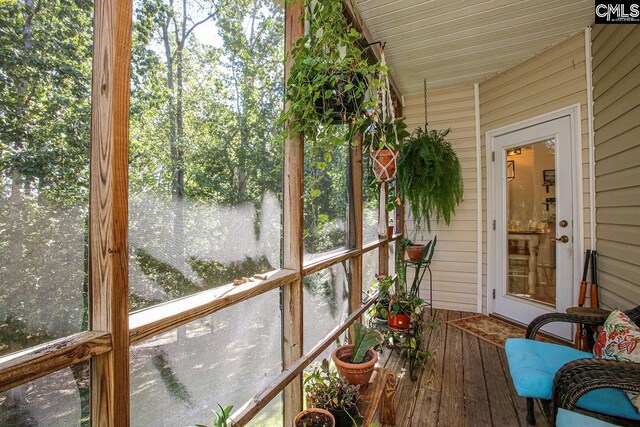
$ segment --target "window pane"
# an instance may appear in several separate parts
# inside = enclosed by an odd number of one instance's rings
[[[261,411],[246,425],[249,427],[284,427],[283,406],[283,394],[280,393]]]
[[[308,352],[335,327],[344,322],[349,313],[349,295],[350,285],[345,261],[304,278],[304,317],[303,321],[304,333],[304,353]],[[319,358],[329,358],[334,347],[332,346],[323,353]]]
[[[346,144],[330,147],[323,150],[314,151],[305,145],[305,168],[304,183],[305,189],[304,212],[304,226],[305,230],[304,249],[304,258],[306,263],[324,256],[334,250],[347,247],[348,199],[347,181],[349,162],[350,145]],[[343,125],[345,133],[349,129]]]
[[[0,393],[0,426],[42,426],[53,427],[90,426],[90,410],[89,363],[85,362],[22,385],[6,392]]]
[[[87,329],[87,291],[86,256],[88,199],[93,2],[83,0],[71,2],[0,2],[0,356]]]
[[[280,291],[276,289],[225,309],[172,331],[155,337],[135,345],[131,349],[131,426],[185,426],[199,423],[210,424],[212,419],[212,409],[218,409],[217,404],[239,408],[256,393],[261,390],[282,371]]]
[[[370,153],[365,150],[363,154],[363,242],[365,243],[377,240],[378,236],[379,194],[379,184],[375,179],[372,168],[372,163]]]
[[[280,127],[276,124],[283,98],[283,5],[277,1],[236,2],[229,8],[219,1],[160,2],[165,6],[157,7],[149,1],[135,0],[132,66],[130,176],[130,309],[135,310],[231,282],[235,279],[280,267],[281,201],[282,163]],[[197,23],[193,32],[188,30]]]
[[[379,272],[379,249],[375,249],[366,253],[362,255],[363,263],[363,285],[362,287],[364,291],[370,289],[373,284],[376,283],[376,278]]]

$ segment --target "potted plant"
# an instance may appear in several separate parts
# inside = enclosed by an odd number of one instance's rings
[[[425,249],[425,245],[421,244],[415,244],[409,239],[405,238],[401,241],[400,245],[402,249],[406,254],[408,259],[413,262],[419,262],[423,254]]]
[[[378,275],[376,283],[371,288],[372,292],[378,291],[378,296],[370,312],[371,315],[377,324],[386,324],[388,317],[388,311],[390,300],[391,288],[394,284],[393,276],[383,275]]]
[[[341,378],[336,371],[330,369],[328,360],[324,359],[310,374],[305,374],[305,390],[309,407],[321,408],[331,413],[335,420],[336,427],[352,427],[356,425],[359,417],[359,406],[361,403],[361,396],[359,392],[359,387],[351,384],[344,378]]]
[[[396,176],[398,152],[401,143],[403,139],[410,135],[406,128],[405,117],[395,118],[389,116],[381,118],[374,114],[368,116],[365,124],[364,145],[370,152],[375,177],[379,181],[388,182]]]
[[[364,110],[373,108],[375,102],[366,98],[380,70],[380,63],[371,64],[364,52],[368,47],[361,47],[361,35],[345,17],[342,0],[313,1],[309,0],[298,0],[303,2],[309,27],[305,35],[297,40],[291,51],[293,62],[287,82],[286,95],[287,107],[280,116],[280,123],[285,124],[284,135],[291,138],[304,133],[305,146],[315,152],[320,147],[350,142],[355,134],[361,131],[365,123]],[[350,130],[345,133],[343,127],[335,124],[350,124]]]
[[[370,379],[376,363],[378,359],[378,354],[374,348],[383,343],[383,336],[376,330],[368,328],[357,322],[353,324],[354,332],[354,343],[350,345],[345,345],[337,347],[332,354],[332,359],[336,366],[341,376],[344,376],[350,384],[366,386]]]
[[[294,427],[335,427],[335,419],[330,412],[320,408],[309,408],[298,413],[294,421]]]
[[[389,307],[389,314],[388,323],[389,327],[397,329],[408,329],[411,325],[412,320],[421,313],[421,307],[424,303],[424,300],[416,296],[413,296],[405,292],[398,292],[391,297]]]
[[[426,223],[429,232],[431,228],[431,220],[435,217],[436,223],[443,219],[448,226],[456,208],[462,201],[464,191],[460,163],[455,151],[447,139],[450,129],[443,131],[434,130],[426,131],[418,129],[412,137],[405,141],[398,162],[398,182],[401,193],[411,205],[411,213],[417,228]]]

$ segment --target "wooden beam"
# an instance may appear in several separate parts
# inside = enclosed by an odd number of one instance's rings
[[[111,335],[106,332],[88,331],[60,339],[5,356],[0,358],[0,393],[10,389],[45,376],[54,372],[82,362],[111,350]]]
[[[345,249],[341,250],[332,252],[329,256],[316,260],[312,263],[305,265],[303,269],[303,276],[307,276],[316,273],[336,264],[347,260],[359,254],[359,249]]]
[[[130,345],[162,333],[169,331],[218,311],[285,285],[298,281],[300,277],[297,271],[281,269],[266,274],[267,278],[263,280],[254,279],[254,281],[239,285],[228,285],[208,290],[183,298],[171,301],[130,315],[130,327],[129,331]]]
[[[90,167],[90,256],[89,267],[90,277],[91,329],[111,333],[112,350],[92,359],[91,380],[92,424],[96,426],[127,427],[129,423],[129,347],[128,314],[128,170],[130,67],[132,19],[132,0],[96,0],[95,5]]]
[[[333,252],[326,258],[322,258],[304,266],[302,274],[303,277],[316,273],[346,260],[359,256],[388,244],[402,237],[403,236],[397,234],[388,239],[380,239],[370,242],[363,246],[361,250],[355,249],[349,249]]]
[[[389,243],[385,242],[384,244],[380,245],[378,255],[379,257],[378,262],[379,260],[378,272],[383,275],[389,275]]]
[[[306,366],[312,362],[343,333],[360,317],[368,310],[377,298],[378,294],[376,291],[370,298],[355,311],[348,316],[342,324],[335,327],[323,340],[318,343],[307,353],[295,361],[273,380],[269,384],[264,390],[257,394],[248,402],[231,416],[232,420],[240,426],[244,426],[248,422],[276,396],[284,389],[286,390],[285,386],[300,376]],[[286,426],[291,425],[293,419],[285,418],[284,422]]]
[[[356,144],[351,147],[349,159],[350,159],[349,182],[349,220],[349,240],[350,246],[356,249],[358,253],[350,259],[349,267],[350,277],[349,312],[351,313],[358,309],[362,302],[362,256],[363,234],[363,157],[362,135],[358,134],[355,138]],[[350,329],[351,342],[354,342],[353,329]]]
[[[402,200],[402,204],[399,206],[396,205],[395,214],[395,235],[405,235],[405,217],[404,200]],[[403,107],[399,98],[396,102],[395,113],[396,117],[402,117],[403,111]],[[396,181],[397,184],[397,178]]]
[[[287,138],[284,143],[283,209],[283,230],[284,268],[301,273],[300,278],[282,289],[282,344],[283,366],[286,369],[293,365],[302,355],[303,349],[303,289],[302,275],[303,267],[303,199],[304,153],[303,139],[301,135],[296,138]],[[288,79],[294,60],[290,54],[295,43],[304,36],[304,8],[302,0],[285,2],[285,52],[287,59],[285,66],[285,83]],[[291,423],[296,415],[302,408],[303,391],[302,378],[299,376],[292,380],[284,390],[283,402],[285,423]],[[284,108],[289,108],[288,103]]]

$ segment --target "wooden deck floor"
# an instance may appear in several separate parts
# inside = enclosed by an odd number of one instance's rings
[[[397,353],[387,350],[383,355],[383,363],[385,367],[395,370],[400,378],[397,394],[398,408],[396,426],[407,427],[440,426],[448,427],[465,426],[527,426],[525,419],[526,409],[525,399],[518,397],[512,384],[504,350],[498,347],[447,324],[449,320],[474,314],[456,311],[434,310],[432,319],[440,324],[439,328],[427,331],[425,344],[432,355],[424,368],[419,369],[417,382],[412,382],[409,377],[407,360],[399,357]],[[537,426],[547,426],[538,404],[536,410]]]

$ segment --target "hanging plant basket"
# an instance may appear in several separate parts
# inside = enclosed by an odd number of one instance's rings
[[[315,104],[316,111],[319,117],[329,118],[333,124],[341,124],[350,122],[351,119],[359,115],[365,98],[365,93],[362,89],[362,83],[366,80],[362,74],[355,72],[340,74],[330,74],[323,87],[322,94],[316,99]]]
[[[398,152],[387,149],[382,149],[378,150],[372,150],[371,153],[374,174],[377,180],[381,182],[386,182],[394,179],[397,169],[397,164]]]

